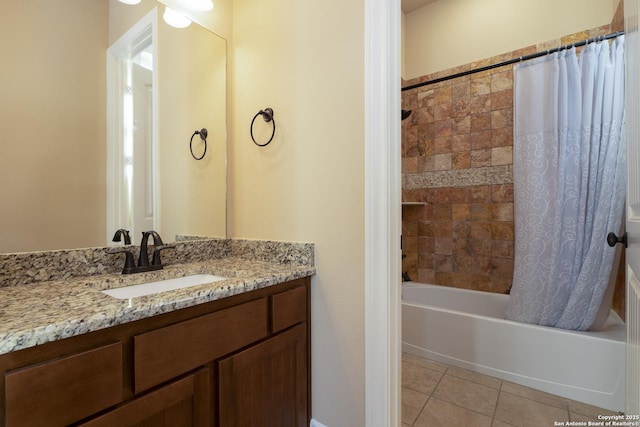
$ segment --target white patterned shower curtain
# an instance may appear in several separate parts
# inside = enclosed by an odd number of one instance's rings
[[[514,80],[514,180],[515,202],[515,272],[506,317],[511,320],[575,330],[587,330],[595,320],[609,282],[615,251],[606,244],[606,234],[611,231],[618,232],[621,226],[625,196],[624,87],[624,36],[620,36],[610,44],[606,41],[588,44],[578,56],[574,47],[516,66]]]

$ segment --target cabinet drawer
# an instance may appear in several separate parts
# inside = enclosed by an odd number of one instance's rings
[[[265,297],[254,301],[229,308],[140,335],[134,336],[134,391],[138,393],[192,370],[222,356],[261,339],[267,336],[267,305]]]
[[[45,420],[47,425],[65,425],[79,420],[122,401],[123,392],[122,344],[119,342],[51,361],[5,373],[6,413],[6,426],[21,426],[42,425]]]
[[[271,298],[272,332],[277,332],[282,330],[297,323],[305,321],[307,317],[307,298],[306,287],[302,286],[290,290],[273,295]]]

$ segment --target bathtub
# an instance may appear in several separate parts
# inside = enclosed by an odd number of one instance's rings
[[[625,350],[626,328],[620,317],[612,311],[602,331],[594,332],[577,332],[504,320],[509,295],[408,282],[402,284],[402,339],[404,352],[478,372],[567,398],[615,411],[625,411]]]

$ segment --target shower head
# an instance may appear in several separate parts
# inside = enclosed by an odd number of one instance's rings
[[[401,120],[405,120],[406,119],[411,115],[412,111],[413,110],[401,110]]]

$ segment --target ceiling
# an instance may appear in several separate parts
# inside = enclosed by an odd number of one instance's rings
[[[401,0],[401,6],[402,10],[405,14],[424,6],[436,0]]]

